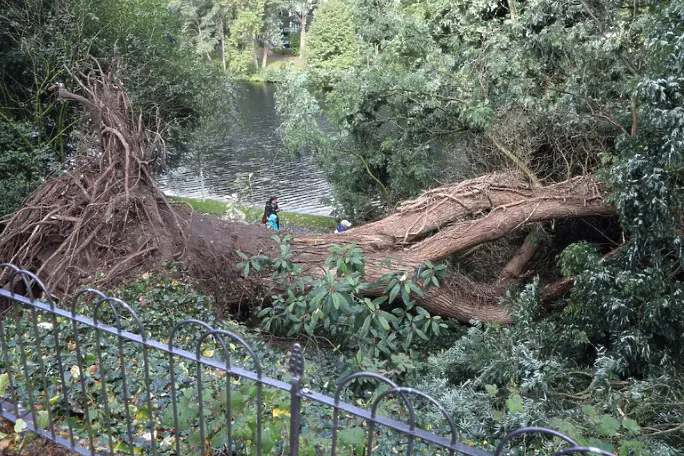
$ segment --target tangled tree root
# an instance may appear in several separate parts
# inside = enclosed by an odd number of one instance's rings
[[[28,203],[8,220],[0,237],[0,258],[32,270],[45,279],[51,289],[67,292],[82,278],[90,276],[96,271],[106,272],[95,280],[96,284],[105,285],[160,251],[169,252],[176,258],[182,258],[187,248],[188,219],[167,202],[152,176],[149,163],[160,140],[159,132],[145,129],[141,113],[134,117],[129,100],[122,88],[113,80],[113,76],[100,68],[89,75],[82,74],[76,78],[85,96],[69,92],[59,85],[53,87],[60,98],[77,102],[84,106],[95,137],[83,141],[89,151],[75,158],[75,163],[60,176],[49,180],[39,188]]]

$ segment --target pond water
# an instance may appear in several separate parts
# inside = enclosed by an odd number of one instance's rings
[[[280,122],[275,107],[275,86],[270,84],[240,83],[237,87],[237,111],[240,125],[233,125],[227,141],[220,146],[206,152],[203,157],[202,178],[190,161],[192,157],[186,156],[175,166],[157,177],[162,190],[168,195],[223,200],[240,189],[234,184],[236,178],[252,173],[252,190],[248,200],[251,205],[262,206],[271,195],[279,196],[281,210],[319,215],[329,215],[332,208],[320,200],[331,197],[331,188],[324,174],[309,159],[287,160],[284,145],[277,131]]]

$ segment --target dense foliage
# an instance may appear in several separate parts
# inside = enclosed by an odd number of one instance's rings
[[[214,73],[181,47],[181,21],[167,10],[166,0],[145,1],[121,0],[106,3],[88,0],[64,2],[45,2],[41,0],[18,2],[4,0],[0,4],[3,12],[0,22],[0,168],[0,186],[9,190],[0,212],[5,214],[16,209],[21,199],[33,190],[43,177],[66,162],[77,151],[80,133],[78,111],[69,104],[57,100],[52,91],[53,84],[61,83],[77,93],[80,89],[72,76],[97,64],[109,66],[115,62],[136,110],[140,110],[150,128],[156,128],[162,121],[164,139],[180,141],[189,133],[178,127],[197,125],[200,117],[226,109],[226,88],[219,83]]]
[[[250,258],[239,252],[245,261],[237,265],[247,277],[251,271],[271,273],[271,279],[282,284],[286,292],[275,296],[258,314],[262,328],[268,332],[289,337],[304,335],[313,338],[320,338],[341,349],[340,361],[345,367],[340,375],[348,375],[361,370],[382,372],[388,375],[401,374],[415,367],[411,358],[419,356],[414,350],[419,344],[441,334],[447,326],[439,316],[433,316],[414,302],[415,295],[422,295],[434,286],[439,287],[439,279],[446,276],[444,264],[437,265],[427,262],[411,277],[402,272],[394,272],[388,260],[384,266],[388,271],[376,281],[369,282],[365,275],[365,260],[362,250],[353,244],[344,247],[332,246],[325,267],[334,267],[336,272],[328,271],[323,278],[317,279],[303,274],[302,268],[294,264],[295,257],[290,251],[289,238],[274,238],[281,246],[280,256],[272,259],[262,255]],[[364,296],[369,290],[381,295],[374,299]]]
[[[684,7],[678,2],[650,1],[479,1],[356,2],[352,15],[361,41],[355,44],[364,53],[356,65],[293,74],[278,94],[284,136],[293,152],[311,154],[329,172],[341,211],[360,219],[372,216],[426,187],[495,169],[510,168],[528,177],[531,183],[557,182],[576,175],[597,174],[611,190],[607,201],[617,208],[623,242],[600,245],[582,242],[569,246],[558,258],[559,273],[574,280],[572,294],[552,305],[539,303],[540,281],[534,281],[521,293],[513,291],[503,303],[516,309],[516,324],[503,328],[476,324],[446,351],[433,354],[430,361],[415,372],[414,382],[439,397],[457,417],[461,431],[469,435],[492,436],[517,426],[551,424],[587,442],[599,437],[612,441],[604,446],[622,454],[676,454],[683,445],[682,366],[684,359],[684,306],[682,262],[682,175],[684,155],[683,103]]]
[[[299,55],[303,50],[307,28],[307,20],[314,10],[316,4],[316,0],[170,0],[171,9],[181,15],[183,25],[182,30],[188,49],[210,62],[218,61],[223,70],[229,72],[232,76],[243,77],[251,75],[267,68],[269,55],[275,52]],[[290,32],[294,26],[299,27],[299,33]],[[262,75],[269,74],[263,70]]]
[[[350,6],[346,0],[331,0],[322,4],[316,12],[314,21],[310,30],[307,52],[307,66],[314,70],[326,70],[351,67],[357,59],[356,38],[355,28],[350,11]]]
[[[366,218],[428,186],[468,177],[504,166],[520,168],[532,179],[553,181],[594,170],[598,154],[613,147],[616,137],[630,126],[630,89],[635,82],[634,66],[641,66],[645,54],[638,36],[652,10],[647,4],[628,11],[618,2],[604,2],[588,5],[589,14],[582,3],[539,1],[521,3],[513,15],[499,0],[467,2],[354,2],[352,12],[360,41],[353,43],[360,55],[354,68],[348,69],[348,63],[330,69],[323,75],[319,70],[293,75],[279,90],[279,108],[284,117],[283,131],[286,141],[296,152],[313,154],[328,171],[344,213]],[[330,86],[331,73],[345,74]],[[369,208],[368,193],[380,197]],[[330,124],[319,124],[323,112]]]
[[[0,19],[0,97],[0,191],[11,195],[0,202],[0,212],[11,211],[44,176],[69,156],[74,115],[48,95],[54,81],[70,82],[65,71],[87,68],[90,56],[123,58],[132,97],[148,116],[157,105],[163,117],[198,117],[204,100],[217,105],[216,98],[198,96],[210,76],[196,57],[240,75],[255,71],[282,42],[283,12],[294,13],[302,26],[299,42],[310,66],[288,74],[277,95],[284,136],[293,154],[310,154],[330,176],[341,212],[358,221],[372,218],[428,187],[504,168],[523,174],[534,185],[595,173],[606,187],[620,223],[613,233],[598,232],[608,243],[577,242],[577,232],[546,265],[575,284],[568,295],[553,302],[541,301],[542,279],[510,290],[501,304],[513,309],[516,323],[503,327],[472,322],[470,327],[451,327],[416,306],[412,297],[439,283],[444,266],[425,264],[414,277],[390,271],[373,284],[364,281],[364,254],[354,246],[332,248],[323,279],[303,276],[284,241],[278,258],[243,257],[243,275],[258,273],[278,282],[287,293],[276,293],[260,310],[257,321],[265,332],[332,344],[334,363],[344,363],[344,372],[366,368],[407,380],[438,398],[454,416],[462,435],[493,440],[517,426],[542,425],[559,429],[582,442],[611,449],[622,456],[642,454],[675,455],[684,447],[684,245],[684,174],[684,4],[662,0],[582,0],[575,2],[552,0],[323,1],[313,16],[315,1],[175,1],[170,13],[162,1],[115,0],[118,10],[100,2],[5,2],[7,15]],[[166,285],[154,296],[174,308],[185,306],[204,308],[197,300],[174,302],[181,290]],[[174,321],[152,304],[145,310],[161,328]],[[553,238],[555,228],[539,225],[537,236]],[[272,433],[282,432],[287,425],[274,414]],[[537,450],[550,450],[550,442],[532,442]],[[371,289],[381,296],[372,300],[361,295]],[[185,403],[189,410],[195,398],[188,392]],[[135,292],[148,297],[147,283]],[[281,410],[278,397],[268,407]],[[309,37],[305,25],[313,17]]]

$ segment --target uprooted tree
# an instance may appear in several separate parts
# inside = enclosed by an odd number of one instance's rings
[[[84,151],[64,173],[45,182],[22,208],[10,218],[0,222],[0,260],[34,271],[56,295],[66,295],[85,281],[105,287],[139,269],[171,261],[181,264],[185,272],[229,302],[238,302],[253,294],[258,278],[236,280],[237,249],[246,254],[271,253],[275,246],[267,230],[198,215],[187,205],[169,203],[156,184],[149,164],[161,141],[160,122],[153,131],[144,126],[141,113],[135,113],[123,89],[110,74],[101,70],[77,77],[83,94],[74,94],[57,85],[53,88],[62,100],[79,102],[85,109],[86,119],[94,135],[81,138]],[[590,176],[579,177],[548,186],[530,185],[509,172],[484,176],[424,192],[419,198],[402,203],[396,212],[379,221],[353,229],[343,234],[294,237],[290,243],[297,262],[311,275],[321,274],[331,245],[356,243],[366,254],[366,281],[377,281],[382,275],[382,265],[389,257],[393,270],[411,272],[423,262],[442,260],[503,237],[529,224],[564,218],[614,215],[614,208],[603,203],[602,186]],[[520,276],[537,249],[527,238],[501,271],[494,283],[479,283],[453,270],[450,279],[417,299],[420,305],[436,314],[466,322],[472,320],[511,322],[510,314],[497,303],[510,280]]]

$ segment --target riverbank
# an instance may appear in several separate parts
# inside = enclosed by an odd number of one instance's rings
[[[315,231],[326,232],[333,231],[335,227],[335,219],[328,216],[312,215],[293,212],[280,212],[281,227],[290,228],[294,231],[298,231],[302,229]],[[196,212],[221,217],[225,216],[230,208],[228,204],[221,201],[209,199],[204,200],[192,198],[173,196],[167,196],[168,201],[184,202],[188,203]],[[240,206],[238,209],[246,215],[246,221],[249,223],[260,223],[263,212],[262,208],[251,207],[247,206]]]

